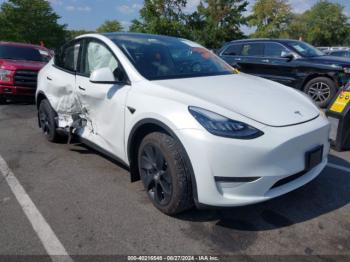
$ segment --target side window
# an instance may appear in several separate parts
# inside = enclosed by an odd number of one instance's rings
[[[64,69],[75,72],[77,69],[77,65],[79,54],[80,46],[80,42],[75,42],[64,46],[61,49],[55,57],[55,65]]]
[[[234,45],[230,45],[223,53],[223,55],[230,56],[239,56],[241,51],[242,46],[237,44],[232,44]]]
[[[265,56],[268,57],[280,58],[284,53],[290,53],[290,51],[288,49],[281,45],[276,43],[266,43],[265,46]]]
[[[338,51],[331,53],[335,56],[347,56],[347,53],[344,51]]]
[[[259,57],[264,55],[264,44],[260,43],[250,43],[248,44],[244,44],[242,50],[242,56],[254,56]]]
[[[118,62],[111,52],[108,49],[105,45],[96,41],[89,41],[85,49],[85,54],[83,59],[82,72],[85,75],[90,76],[92,72],[98,69],[104,68],[106,67],[110,68],[113,73],[115,73],[115,72],[118,67]]]

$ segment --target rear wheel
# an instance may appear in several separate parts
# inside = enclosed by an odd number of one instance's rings
[[[39,119],[40,126],[44,134],[48,141],[53,142],[57,142],[59,137],[59,136],[56,130],[57,126],[56,125],[55,118],[56,114],[54,110],[52,108],[48,100],[45,99],[40,103],[38,115]]]
[[[169,215],[174,215],[191,208],[193,204],[192,190],[189,170],[186,164],[184,153],[178,142],[170,136],[163,133],[156,132],[148,135],[144,138],[140,146],[138,154],[138,165],[141,178],[148,195],[153,204],[162,212]]]
[[[318,106],[323,107],[327,107],[330,103],[337,91],[336,85],[335,82],[328,78],[324,77],[318,77],[309,81],[306,85],[304,90],[306,94],[310,96],[315,102]]]

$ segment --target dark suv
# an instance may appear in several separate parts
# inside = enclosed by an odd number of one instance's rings
[[[219,55],[230,64],[243,72],[270,79],[303,91],[311,97],[319,106],[324,107],[328,105],[340,87],[344,85],[350,77],[350,59],[332,56],[328,56],[312,46],[304,42],[295,40],[251,39],[234,41],[228,43],[218,51]]]

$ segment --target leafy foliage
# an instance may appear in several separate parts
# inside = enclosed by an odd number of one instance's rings
[[[325,0],[320,0],[310,9],[301,14],[294,14],[287,0],[257,0],[253,6],[252,13],[249,17],[245,17],[248,0],[201,0],[196,10],[191,13],[186,9],[188,0],[145,0],[144,5],[140,12],[140,18],[133,20],[128,31],[168,35],[191,39],[211,48],[221,47],[225,42],[245,37],[240,27],[247,24],[257,29],[251,36],[275,38],[285,37],[297,39],[302,39],[315,45],[324,46],[350,44],[350,26],[342,5]],[[48,48],[56,48],[66,41],[80,35],[94,32],[85,30],[66,30],[66,26],[59,23],[60,17],[55,13],[47,0],[7,0],[0,6],[0,39],[3,40],[39,44],[43,42]],[[107,20],[95,31],[100,32],[115,32],[124,30],[122,24],[116,20]]]
[[[121,23],[117,20],[106,20],[96,31],[100,33],[115,32],[123,31],[123,27]]]
[[[155,34],[159,34],[175,36],[181,36],[188,35],[186,28],[186,16],[183,11],[183,9],[186,5],[187,0],[145,0],[143,8],[140,11],[140,20],[133,20],[131,25],[128,31],[135,32],[139,32]]]
[[[268,37],[273,38],[286,37],[287,35],[288,27],[293,17],[292,10],[291,6],[288,4],[287,0],[258,0],[253,7],[253,14],[249,18],[249,24],[252,26],[256,26],[256,31],[253,35],[253,37]]]
[[[300,15],[294,17],[289,29],[289,33],[290,37],[297,38],[301,37],[306,41],[318,46],[327,46],[344,44],[350,32],[348,22],[347,24],[348,17],[344,13],[344,7],[339,4],[328,2],[330,1],[322,0],[317,3],[309,10]]]
[[[301,14],[294,14],[287,0],[258,0],[253,7],[253,13],[249,18],[249,26],[256,26],[256,31],[251,35],[255,37],[282,38],[304,39],[303,40],[318,46],[324,46],[341,45],[350,42],[350,37],[348,36],[350,32],[350,27],[348,23],[348,18],[344,12],[344,7],[339,4],[333,3],[327,0],[320,0],[310,9]]]
[[[197,41],[210,48],[219,48],[226,42],[244,37],[244,35],[240,28],[242,25],[246,24],[246,18],[242,15],[246,10],[248,3],[246,0],[202,0],[196,12],[189,16],[188,22],[189,28],[192,28],[192,38]]]
[[[0,39],[9,41],[24,42],[28,43],[39,44],[42,42],[48,47],[53,48],[57,47],[65,41],[65,29],[66,25],[60,25],[58,21],[60,17],[53,11],[48,1],[42,0],[8,0],[1,5],[0,18]]]
[[[122,31],[123,29],[123,27],[119,21],[115,20],[106,20],[100,27],[95,30],[97,31],[89,30],[67,30],[66,35],[66,40],[68,41],[73,39],[77,37],[78,36],[86,34],[94,33],[117,32]]]
[[[245,18],[242,16],[248,4],[247,0],[202,0],[197,10],[191,14],[187,14],[184,10],[187,5],[187,0],[145,0],[144,6],[140,12],[141,20],[133,20],[129,31],[169,35],[187,38],[200,42],[208,47],[215,48],[220,47],[223,43],[234,39],[243,37],[243,33],[240,29],[240,25],[245,24]]]

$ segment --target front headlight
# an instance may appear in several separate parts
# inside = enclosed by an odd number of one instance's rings
[[[249,125],[242,122],[236,121],[225,117],[215,113],[201,108],[195,107],[189,107],[189,111],[200,124],[209,132],[214,135],[223,137],[241,139],[253,139],[263,135],[263,132]]]
[[[11,78],[12,71],[4,69],[0,69],[0,82],[11,82],[12,79]]]

